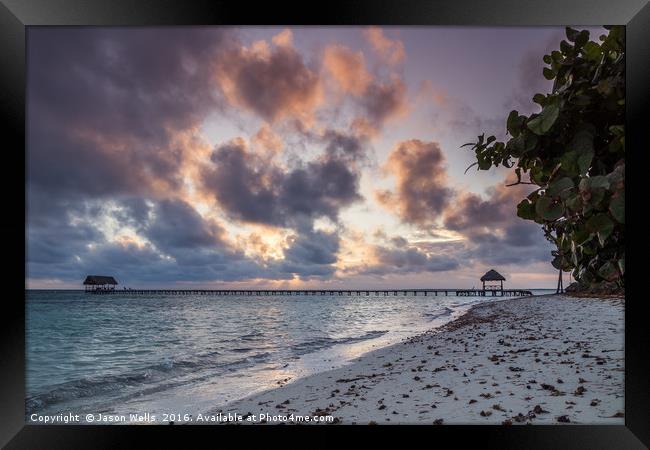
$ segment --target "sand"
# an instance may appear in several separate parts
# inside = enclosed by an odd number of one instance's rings
[[[207,414],[218,420],[230,413],[235,423],[305,423],[302,416],[317,417],[320,423],[365,424],[624,424],[624,300],[579,298],[557,295],[549,295],[491,302],[474,306],[465,315],[443,327],[366,354],[343,367],[296,380],[277,388],[216,408]]]

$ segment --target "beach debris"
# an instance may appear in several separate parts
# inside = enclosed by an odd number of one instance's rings
[[[590,402],[590,406],[597,406],[599,405],[601,401],[598,399],[594,399]]]
[[[618,412],[613,415],[609,417],[613,418],[621,418],[625,416],[624,412],[618,411],[620,412]]]
[[[524,422],[529,419],[529,417],[524,415],[521,413],[520,413],[515,416],[512,417],[512,421],[513,420],[518,423]]]
[[[540,406],[542,405],[537,405],[533,408],[533,412],[536,414],[540,414],[547,413],[549,412],[545,410]]]
[[[583,393],[587,391],[584,387],[585,386],[578,386],[578,388],[574,391],[574,395],[579,396],[581,396]]]
[[[508,420],[504,420],[502,423],[503,426],[511,426],[513,424],[512,420],[506,419]]]
[[[505,412],[505,408],[504,410],[500,404],[494,404],[492,407],[493,409],[498,411]]]
[[[382,410],[386,408],[386,405],[382,404],[377,408],[380,410]]]
[[[492,412],[488,410],[489,411],[485,411],[483,410],[480,412],[480,416],[484,417],[488,417],[488,416],[492,415]]]
[[[564,423],[569,423],[571,422],[568,416],[567,415],[563,415],[556,418],[557,422]]]
[[[477,400],[474,399],[470,399],[468,403],[469,404],[477,403]]]
[[[436,425],[442,425],[443,423],[443,419],[437,419],[433,421],[433,424]]]

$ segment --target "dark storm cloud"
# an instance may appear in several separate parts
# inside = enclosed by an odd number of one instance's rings
[[[169,29],[35,28],[28,31],[28,99],[27,103],[28,175],[30,183],[58,190],[83,191],[93,195],[143,191],[151,178],[163,179],[173,186],[177,183],[176,172],[183,154],[173,141],[175,133],[196,126],[217,103],[216,88],[212,73],[214,58],[227,41],[223,31],[212,29]]]
[[[203,183],[208,191],[213,192],[219,203],[231,217],[243,221],[280,226],[291,226],[296,217],[307,217],[313,219],[324,216],[336,221],[340,209],[360,199],[358,192],[359,174],[343,161],[326,155],[322,158],[289,170],[285,170],[247,151],[242,141],[234,141],[214,149],[211,159],[214,165],[203,173]]]
[[[144,228],[144,235],[162,251],[172,251],[176,249],[192,249],[196,248],[222,246],[221,237],[223,230],[214,223],[204,219],[188,204],[182,201],[163,200],[159,202],[153,210],[154,219]]]
[[[418,140],[411,140],[399,143],[392,152],[388,159],[387,168],[396,178],[396,190],[379,192],[377,197],[381,203],[390,208],[394,208],[403,221],[414,224],[424,224],[433,222],[443,212],[454,192],[446,184],[446,173],[444,165],[444,156],[437,142],[425,142]]]
[[[295,274],[302,279],[319,278],[331,276],[335,271],[334,263],[336,263],[340,244],[340,240],[338,234],[334,232],[329,233],[321,230],[305,229],[301,229],[298,234],[289,239],[289,246],[284,253],[284,258],[281,262],[277,263],[277,270],[283,273],[288,273]]]

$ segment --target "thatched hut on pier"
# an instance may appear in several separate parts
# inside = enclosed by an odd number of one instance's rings
[[[503,291],[503,283],[506,279],[499,273],[493,269],[491,269],[483,275],[480,279],[483,284],[483,290],[486,290],[486,282],[488,283],[487,288],[491,290],[495,290],[499,287],[498,283],[500,282],[500,290]]]
[[[108,291],[113,290],[118,283],[113,276],[88,275],[83,283],[86,292],[99,291]]]

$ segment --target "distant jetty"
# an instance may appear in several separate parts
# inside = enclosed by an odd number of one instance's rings
[[[379,296],[396,296],[400,295],[429,296],[487,296],[496,297],[529,296],[533,295],[530,290],[514,289],[485,289],[435,289],[369,289],[343,290],[337,289],[333,290],[313,289],[309,290],[263,289],[254,290],[248,289],[109,289],[105,290],[101,289],[86,291],[95,294],[104,294],[117,295],[121,294],[136,295],[154,295],[158,294],[169,295],[197,295],[230,296],[306,296],[313,295],[328,296],[345,295],[368,296],[372,295]]]
[[[530,290],[514,289],[503,289],[503,282],[507,279],[493,269],[484,274],[480,279],[483,284],[483,289],[424,288],[416,289],[320,289],[126,289],[115,289],[117,282],[113,276],[87,276],[84,282],[86,292],[96,294],[109,294],[154,295],[158,294],[169,295],[202,295],[225,296],[302,296],[314,295],[327,296],[341,296],[345,295],[368,296],[372,295],[379,296],[405,296],[411,294],[415,296],[489,296],[496,297],[529,296],[533,295]],[[490,286],[488,282],[497,282],[501,284]]]

